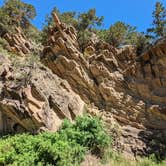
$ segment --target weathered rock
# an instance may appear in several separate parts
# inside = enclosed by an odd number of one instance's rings
[[[72,27],[61,23],[57,16],[54,14],[55,27],[49,28],[48,39],[45,44],[41,58],[41,62],[52,71],[41,65],[34,67],[24,65],[24,68],[13,69],[9,62],[2,63],[0,71],[1,78],[0,85],[0,92],[1,96],[0,103],[0,117],[1,131],[9,129],[18,131],[27,130],[34,132],[41,130],[45,130],[56,131],[64,118],[72,120],[84,110],[84,102],[94,106],[87,111],[93,115],[102,117],[107,124],[111,124],[116,119],[121,126],[123,132],[120,146],[124,144],[124,151],[135,154],[140,154],[151,153],[151,150],[144,150],[148,148],[153,149],[144,139],[150,131],[149,140],[153,133],[159,133],[163,136],[166,129],[166,53],[166,39],[160,40],[138,57],[134,46],[128,46],[118,49],[105,42],[97,40],[90,40],[83,51],[79,48],[76,30]],[[128,132],[125,125],[130,126]],[[165,145],[164,149],[161,153],[165,152]],[[87,54],[86,58],[83,56]],[[138,140],[138,147],[136,143]]]
[[[129,125],[128,125],[120,128],[120,136],[118,137],[116,137],[116,139],[114,142],[114,147],[115,147],[117,151],[122,152],[126,157],[133,158],[139,156],[145,157],[146,156],[149,154],[154,154],[158,155],[160,154],[161,159],[164,159],[166,156],[166,143],[164,137],[165,139],[166,134],[165,132],[161,132],[161,130],[144,129],[140,129],[132,127]]]
[[[85,47],[84,56],[88,55],[88,58],[84,59],[82,52],[79,50],[75,33],[65,33],[71,27],[64,26],[59,26],[55,21],[55,28],[48,35],[50,39],[54,38],[54,40],[48,40],[42,56],[40,60],[56,74],[67,81],[75,92],[87,103],[93,103],[99,109],[111,113],[114,118],[118,120],[122,126],[129,125],[136,129],[145,131],[146,128],[153,128],[152,134],[156,130],[160,130],[161,134],[166,128],[166,115],[165,111],[166,105],[166,91],[165,87],[166,67],[166,40],[164,39],[148,49],[148,50],[138,57],[136,53],[136,49],[132,46],[127,46],[117,49],[107,43],[101,41],[91,42]],[[133,149],[139,149],[139,147],[129,147],[130,151]],[[111,121],[110,119],[104,118],[105,121]],[[144,153],[141,149],[139,153]],[[91,114],[97,114],[92,111]],[[60,25],[62,24],[58,21]]]
[[[84,102],[80,98],[80,97],[73,92],[69,84],[64,80],[55,75],[49,70],[41,65],[32,68],[25,64],[23,68],[17,67],[17,69],[13,69],[10,71],[2,68],[6,73],[1,75],[2,81],[0,85],[0,120],[1,126],[0,131],[1,133],[8,132],[20,132],[24,131],[37,132],[43,130],[56,131],[59,127],[63,119],[66,118],[72,120],[78,115],[82,114],[84,107]],[[8,72],[12,72],[13,80],[8,79]],[[13,68],[11,64],[9,68]]]
[[[74,91],[81,96],[84,101],[88,103],[94,103],[99,108],[113,113],[114,117],[123,123],[129,124],[135,126],[144,126],[162,129],[165,129],[166,125],[164,110],[166,105],[166,92],[164,83],[166,74],[165,71],[166,66],[165,55],[166,41],[164,40],[154,46],[138,58],[137,57],[135,48],[132,46],[127,46],[118,50],[107,43],[99,41],[97,42],[90,42],[90,45],[85,48],[85,52],[90,56],[86,61],[83,56],[83,55],[78,48],[76,37],[71,37],[71,35],[76,36],[76,33],[65,33],[71,28],[66,26],[60,26],[62,25],[59,20],[55,22],[55,28],[48,35],[50,40],[53,37],[55,42],[48,40],[47,44],[43,52],[43,56],[41,57],[41,61],[60,77],[68,81]],[[153,105],[157,105],[154,112]],[[154,117],[158,114],[157,118]]]
[[[31,52],[33,48],[32,47],[32,43],[29,41],[28,40],[24,34],[22,32],[20,28],[16,28],[16,33],[5,32],[2,37],[8,42],[9,46],[10,47],[7,47],[8,50],[17,54],[21,56],[25,56],[25,55],[30,53]]]
[[[154,128],[161,128],[165,129],[166,127],[166,112],[164,111],[166,107],[166,88],[164,83],[166,75],[165,70],[166,72],[166,39],[162,39],[162,40],[157,42],[154,46],[152,46],[139,57],[138,56],[137,61],[134,66],[132,66],[130,70],[134,70],[134,74],[130,72],[131,73],[127,73],[123,76],[127,79],[129,89],[133,92],[135,97],[138,97],[143,99],[146,104],[146,109],[145,113],[147,114],[146,118],[148,119],[146,125],[147,125]]]

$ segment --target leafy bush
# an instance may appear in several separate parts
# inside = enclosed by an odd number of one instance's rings
[[[75,124],[65,120],[59,132],[55,133],[43,133],[34,136],[29,134],[25,134],[6,137],[0,138],[0,165],[11,165],[9,164],[16,165],[50,165],[67,166],[78,165],[84,158],[85,154],[88,150],[92,152],[99,152],[101,156],[105,150],[110,144],[110,138],[106,133],[103,127],[104,127],[102,123],[99,119],[90,117],[87,116],[83,117],[77,117]]]
[[[76,141],[79,144],[87,148],[93,153],[98,152],[96,153],[101,155],[104,153],[104,149],[109,145],[111,144],[111,140],[107,133],[106,132],[102,123],[98,118],[94,118],[87,116],[83,117],[85,118],[79,117],[77,118],[75,123],[71,125],[68,121],[65,121],[63,125],[62,124],[62,129],[60,130],[60,134],[68,138],[68,139],[72,139]]]

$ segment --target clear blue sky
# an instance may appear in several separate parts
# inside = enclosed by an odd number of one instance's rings
[[[109,26],[117,21],[123,21],[134,26],[138,27],[139,32],[140,31],[145,31],[147,27],[151,25],[152,20],[152,16],[151,14],[154,8],[154,6],[157,0],[22,0],[25,2],[34,5],[37,11],[37,17],[34,19],[33,24],[39,28],[40,30],[42,26],[45,19],[46,14],[50,13],[53,7],[57,7],[60,11],[64,12],[65,11],[76,11],[81,12],[86,11],[91,8],[96,8],[97,14],[99,16],[104,16],[104,23],[103,28],[108,28]],[[161,2],[166,6],[166,0],[158,0]],[[3,1],[4,0],[0,0],[0,5],[2,5]]]

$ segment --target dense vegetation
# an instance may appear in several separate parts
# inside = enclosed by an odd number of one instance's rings
[[[39,32],[36,27],[34,27],[31,23],[31,21],[35,18],[36,14],[36,11],[34,7],[30,4],[25,3],[20,0],[4,0],[4,4],[0,9],[0,37],[4,37],[3,36],[6,32],[15,33],[15,31],[16,27],[20,27],[24,33],[27,37],[36,40],[39,36]]]
[[[94,118],[87,116],[82,117],[78,117],[74,123],[70,123],[69,121],[65,120],[59,132],[55,133],[43,133],[34,136],[29,134],[26,134],[11,136],[4,137],[0,139],[0,165],[4,164],[5,165],[11,165],[9,164],[18,165],[49,165],[68,166],[77,165],[83,160],[85,155],[88,151],[101,157],[104,155],[105,151],[111,144],[111,140],[106,132],[102,123],[98,118]]]
[[[11,136],[5,136],[0,139],[0,165],[30,165],[35,166],[39,165],[42,166],[47,165],[68,166],[79,165],[83,160],[88,153],[92,154],[97,156],[103,164],[108,162],[113,165],[116,166],[165,166],[166,161],[158,162],[154,156],[149,158],[142,159],[138,159],[138,161],[127,160],[123,156],[112,151],[111,146],[111,136],[107,133],[106,129],[101,120],[97,118],[91,117],[87,115],[82,117],[78,117],[74,123],[72,123],[67,120],[65,120],[60,129],[57,133],[50,133],[44,132],[37,135],[26,134],[22,134]]]

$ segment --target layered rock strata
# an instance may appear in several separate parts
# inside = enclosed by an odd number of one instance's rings
[[[27,54],[32,53],[30,52],[34,49],[33,48],[32,44],[22,32],[20,28],[16,28],[16,33],[11,33],[7,32],[3,33],[1,37],[7,41],[8,45],[7,49],[10,51],[15,53],[21,56],[25,56]]]
[[[9,63],[4,62],[1,66],[0,71],[0,120],[1,126],[0,131],[1,133],[18,132],[28,131],[34,133],[40,131],[56,131],[59,127],[64,118],[72,120],[78,115],[82,114],[84,107],[84,103],[77,94],[73,92],[69,84],[64,80],[55,75],[48,69],[41,65],[38,65],[34,67],[24,64],[23,67],[18,66],[15,68]],[[27,63],[25,61],[20,63]]]
[[[161,129],[166,129],[166,113],[165,115],[166,98],[165,79],[166,75],[165,71],[166,65],[165,58],[166,52],[166,40],[163,40],[157,43],[148,50],[138,57],[134,47],[128,46],[118,50],[107,43],[100,41],[96,42],[92,42],[85,49],[87,55],[89,52],[89,56],[86,60],[83,55],[78,46],[76,33],[73,27],[69,27],[61,23],[58,19],[56,15],[54,15],[55,21],[55,27],[51,29],[48,35],[48,41],[43,51],[42,59],[40,60],[56,74],[60,77],[68,81],[74,91],[87,103],[92,103],[100,109],[104,109],[105,111],[112,112],[115,118],[122,123],[131,125],[138,128],[142,128],[147,127]]]
[[[53,17],[55,22],[55,26],[49,29],[48,36],[48,40],[45,44],[41,57],[41,61],[45,66],[37,64],[32,66],[24,63],[24,66],[13,66],[9,60],[0,55],[1,64],[0,69],[0,132],[14,132],[29,131],[33,133],[43,130],[56,131],[65,117],[72,120],[79,115],[85,110],[85,103],[88,105],[87,111],[93,115],[102,117],[107,126],[111,126],[115,118],[120,125],[120,135],[118,140],[116,147],[122,149],[128,154],[145,154],[153,152],[159,153],[164,156],[166,151],[166,143],[163,139],[166,135],[166,56],[166,39],[161,39],[147,49],[142,55],[138,56],[133,46],[125,46],[119,49],[115,48],[109,44],[99,40],[89,40],[84,50],[80,49],[77,39],[77,32],[72,26],[68,26],[62,23],[54,12]],[[152,140],[160,140],[160,146]],[[94,105],[90,108],[89,105]]]

